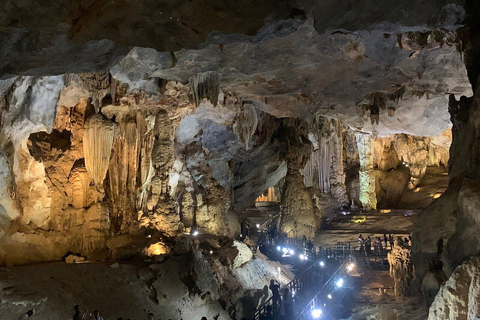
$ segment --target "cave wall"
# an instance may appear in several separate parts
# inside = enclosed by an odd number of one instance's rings
[[[423,211],[414,227],[413,240],[413,257],[418,277],[423,280],[422,286],[427,303],[431,305],[429,319],[440,317],[447,319],[474,319],[480,315],[473,300],[476,294],[475,286],[477,270],[475,256],[480,251],[478,237],[479,232],[478,213],[479,186],[478,165],[478,156],[479,146],[477,137],[479,118],[478,63],[479,29],[478,20],[479,4],[475,1],[467,1],[466,7],[468,15],[465,32],[467,44],[464,49],[465,62],[474,93],[473,97],[463,96],[459,99],[453,95],[449,96],[448,109],[451,115],[452,129],[452,141],[448,166],[450,184],[446,192]],[[455,298],[449,294],[455,292]]]
[[[342,127],[339,122],[319,118],[313,125],[295,118],[279,119],[242,100],[233,92],[218,92],[218,105],[200,99],[198,107],[189,99],[197,89],[176,82],[142,81],[142,75],[122,72],[117,73],[73,74],[45,78],[21,77],[4,87],[5,104],[2,109],[1,154],[2,204],[2,264],[10,265],[28,262],[58,260],[71,251],[90,257],[128,257],[142,250],[152,232],[168,237],[175,237],[186,231],[198,230],[213,235],[234,237],[241,232],[236,212],[252,205],[258,194],[282,181],[285,208],[291,208],[283,214],[282,229],[292,236],[313,236],[320,225],[321,214],[346,202],[343,163]],[[308,160],[316,160],[312,141],[319,142],[328,168],[323,187],[316,179],[323,173],[320,162],[305,176],[305,166]],[[306,176],[314,182],[305,185]],[[300,225],[309,230],[302,232]],[[154,56],[162,62],[164,57]],[[26,255],[27,249],[35,253]]]

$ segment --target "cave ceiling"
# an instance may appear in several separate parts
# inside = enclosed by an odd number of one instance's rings
[[[401,132],[421,136],[437,136],[451,126],[447,110],[448,94],[472,95],[461,53],[465,42],[461,29],[465,16],[463,1],[441,0],[413,1],[311,1],[307,0],[261,1],[248,0],[234,1],[163,1],[141,0],[14,1],[2,0],[0,15],[0,76],[5,82],[18,75],[38,76],[110,70],[113,77],[135,90],[157,93],[151,81],[157,79],[185,82],[199,72],[214,71],[220,75],[221,90],[234,91],[245,101],[249,101],[263,111],[278,117],[299,117],[309,120],[316,114],[340,119],[353,128],[382,135]],[[372,102],[378,106],[377,110],[368,109]]]

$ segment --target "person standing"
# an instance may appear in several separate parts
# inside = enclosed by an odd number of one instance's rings
[[[390,234],[389,237],[390,249],[393,249],[394,245],[394,239],[393,234]]]
[[[292,296],[288,288],[284,288],[283,293],[283,305],[285,313],[285,319],[293,319],[293,301]]]
[[[365,242],[363,237],[362,234],[360,234],[358,240],[359,245],[360,255],[365,255]]]
[[[372,246],[371,238],[372,237],[368,236],[365,242],[365,244],[366,254],[369,255],[371,254],[371,244]]]
[[[271,279],[269,288],[272,292],[273,312],[275,314],[277,314],[278,310],[279,307],[281,303],[281,299],[279,291],[280,287],[280,284],[277,282],[276,284],[274,279]]]
[[[98,310],[95,310],[93,314],[93,319],[96,320],[104,320],[104,318],[100,316],[100,314]]]

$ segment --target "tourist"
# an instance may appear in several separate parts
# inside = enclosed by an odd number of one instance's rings
[[[283,293],[283,305],[285,317],[287,319],[292,319],[293,317],[293,301],[292,296],[288,288],[284,288]]]
[[[358,242],[360,247],[359,251],[360,249],[360,254],[363,255],[365,254],[365,242],[363,237],[362,234],[360,234],[358,240]]]
[[[152,313],[148,313],[148,320],[154,320],[154,314]]]
[[[207,320],[207,318],[205,316],[200,319],[202,320]]]
[[[100,314],[98,310],[95,310],[93,314],[93,319],[96,320],[104,320],[104,318],[100,316]]]
[[[390,234],[389,237],[390,249],[393,249],[394,245],[394,239],[393,234]]]
[[[266,305],[266,313],[265,313],[259,318],[262,320],[274,320],[274,317],[272,311],[272,306],[268,305],[267,307]]]
[[[374,242],[374,251],[375,255],[379,255],[380,253],[381,242],[379,237],[375,237]]]
[[[405,246],[406,244],[408,247],[409,243],[409,240],[406,236],[404,239]]]
[[[372,246],[371,238],[372,237],[368,236],[365,242],[365,244],[366,254],[369,255],[371,254],[371,244]]]
[[[387,249],[388,238],[387,238],[386,234],[383,235],[382,244],[385,250]]]
[[[305,235],[303,235],[302,240],[302,244],[304,248],[307,248],[307,239]]]
[[[17,319],[22,320],[23,320],[32,318],[34,314],[34,310],[28,310],[28,311]]]
[[[273,312],[275,314],[276,314],[280,305],[281,301],[281,299],[279,291],[280,285],[278,282],[276,284],[274,279],[271,279],[269,288],[272,292]]]
[[[80,314],[80,312],[79,305],[75,305],[74,307],[74,311],[73,320],[81,320],[82,318]]]
[[[307,247],[307,256],[312,257],[310,258],[315,259],[315,251],[314,246],[311,240],[308,240]]]

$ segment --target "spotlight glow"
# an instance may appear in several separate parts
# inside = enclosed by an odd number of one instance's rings
[[[260,228],[260,224],[256,224],[256,227],[259,228]]]
[[[282,250],[284,253],[288,252],[288,248],[282,248]]]
[[[290,255],[294,255],[294,253],[295,253],[293,249],[292,249],[289,251]]]
[[[328,299],[332,300],[330,299],[332,299],[332,295],[330,294],[327,295]]]
[[[277,246],[277,251],[281,251],[281,247],[279,246]]]
[[[341,277],[338,281],[337,279],[336,286],[339,288],[343,287],[344,281]]]
[[[299,260],[306,260],[306,256],[304,254],[300,254],[299,258],[301,259]]]
[[[313,318],[317,319],[320,318],[321,314],[322,314],[322,310],[320,309],[313,309],[311,313],[312,313]]]
[[[196,229],[192,234],[193,236],[197,236],[199,233]]]
[[[350,263],[347,267],[347,271],[349,272],[353,270],[355,268],[355,264],[354,263]]]
[[[320,261],[320,263],[319,263],[321,267],[324,267],[325,265],[324,261]]]

